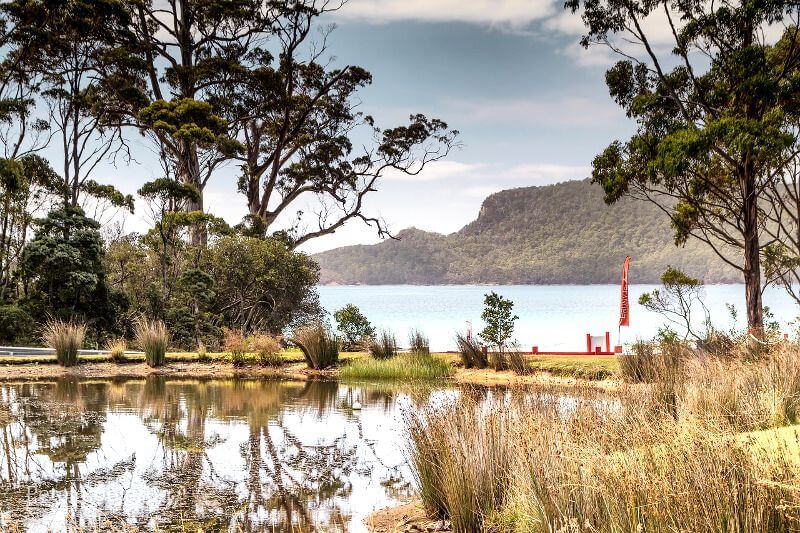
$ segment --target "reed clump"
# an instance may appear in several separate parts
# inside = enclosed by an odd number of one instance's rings
[[[430,345],[428,337],[421,331],[417,329],[412,329],[409,334],[409,348],[410,352],[418,354],[429,355],[430,353]]]
[[[135,331],[137,343],[145,353],[145,360],[147,365],[153,367],[162,366],[166,360],[166,352],[169,341],[169,333],[163,321],[141,319],[137,321]]]
[[[43,340],[46,345],[54,350],[58,363],[63,366],[73,366],[77,364],[78,360],[78,352],[81,348],[83,344],[86,332],[86,325],[78,322],[52,319],[45,324],[43,331]]]
[[[371,339],[369,346],[369,351],[372,357],[380,360],[392,358],[397,355],[397,343],[394,334],[388,330],[382,330],[376,338]]]
[[[291,337],[290,341],[299,347],[303,353],[308,367],[317,370],[328,368],[335,365],[338,361],[339,351],[339,344],[336,338],[321,324],[315,324],[298,328]]]
[[[482,369],[488,366],[487,356],[484,354],[482,346],[472,338],[468,338],[460,333],[456,333],[456,342],[462,364],[465,368],[473,368]]]
[[[505,396],[468,394],[429,405],[406,415],[408,453],[426,509],[434,516],[449,518],[457,531],[612,532],[667,531],[794,531],[800,519],[800,432],[781,425],[797,423],[800,376],[800,353],[797,346],[778,346],[756,363],[701,356],[687,358],[683,350],[666,355],[664,366],[650,383],[627,385],[613,398],[589,392],[565,402],[563,396],[549,391],[515,391]]]
[[[386,359],[365,358],[356,360],[341,369],[339,376],[343,379],[395,379],[408,381],[412,380],[437,379],[449,376],[452,371],[451,366],[445,361],[429,354],[409,353]]]

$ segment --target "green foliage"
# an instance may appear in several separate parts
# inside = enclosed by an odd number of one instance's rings
[[[33,319],[28,312],[17,304],[11,304],[7,305],[0,305],[0,342],[5,344],[24,343],[31,340],[35,324]]]
[[[342,338],[344,350],[352,350],[360,347],[375,335],[375,329],[366,317],[362,313],[358,307],[353,304],[348,304],[334,313],[334,318],[337,324],[337,329]]]
[[[387,359],[395,357],[397,354],[397,343],[394,334],[388,330],[382,330],[378,336],[370,340],[369,347],[369,352],[374,359]]]
[[[496,346],[501,353],[513,334],[514,327],[514,323],[518,318],[513,312],[514,303],[493,291],[485,295],[484,303],[485,307],[481,317],[485,324],[484,328],[478,335],[491,345]],[[495,370],[500,370],[504,364],[500,363],[495,365]]]
[[[430,354],[412,353],[386,359],[365,358],[355,360],[342,368],[339,375],[343,379],[396,379],[403,380],[428,379],[439,379],[451,375],[452,369],[447,362]]]
[[[708,247],[693,239],[682,248],[670,246],[674,236],[668,220],[657,206],[625,197],[612,207],[603,205],[603,192],[586,180],[539,187],[528,187],[498,192],[485,199],[477,219],[457,232],[446,236],[413,229],[398,232],[399,240],[390,240],[374,245],[347,246],[317,254],[313,258],[321,265],[321,283],[360,284],[571,284],[619,283],[621,264],[626,254],[636,258],[636,267],[631,273],[633,283],[657,283],[668,264],[713,283],[740,283],[740,273],[722,262]]]

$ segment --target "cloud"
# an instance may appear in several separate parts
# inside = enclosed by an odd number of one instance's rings
[[[488,122],[533,123],[543,123],[551,125],[578,125],[601,124],[611,120],[617,120],[621,117],[618,108],[608,99],[601,100],[577,96],[558,98],[539,98],[535,100],[505,99],[450,100],[448,104],[455,110],[453,114],[471,122],[484,123]]]
[[[419,0],[351,0],[335,15],[341,19],[358,19],[373,22],[387,22],[413,20],[431,22],[459,22],[479,24],[517,29],[523,28],[535,21],[544,19],[554,14],[560,7],[558,3],[548,0]]]
[[[587,177],[591,174],[591,166],[580,166],[549,164],[522,164],[515,166],[508,170],[507,175],[519,180],[525,180],[531,185],[541,185],[557,183],[562,181],[583,179]]]

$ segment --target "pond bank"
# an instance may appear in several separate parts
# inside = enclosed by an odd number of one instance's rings
[[[155,375],[176,378],[209,379],[220,378],[269,378],[298,380],[319,379],[335,379],[339,377],[340,368],[325,370],[309,370],[303,362],[289,362],[279,367],[252,365],[236,367],[229,363],[221,361],[203,362],[187,360],[172,360],[163,366],[152,368],[141,362],[118,363],[85,361],[74,367],[62,367],[56,364],[39,362],[0,364],[0,381],[52,379],[71,377],[82,379],[106,378],[111,379],[140,378]],[[530,375],[518,375],[510,371],[497,372],[490,369],[465,369],[454,365],[450,379],[458,383],[486,386],[525,385],[551,385],[569,387],[588,387],[614,391],[620,384],[615,378],[593,379],[571,376],[562,362],[559,369],[556,373],[540,368]],[[444,354],[443,359],[453,359]]]

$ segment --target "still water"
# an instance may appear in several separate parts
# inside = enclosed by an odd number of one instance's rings
[[[455,348],[454,334],[471,326],[475,332],[482,330],[481,314],[484,294],[494,290],[515,303],[514,312],[519,316],[514,335],[525,350],[536,344],[539,348],[563,351],[585,349],[585,333],[601,335],[609,331],[615,344],[629,343],[639,338],[652,338],[664,323],[663,317],[647,311],[637,303],[640,295],[657,287],[650,285],[634,285],[630,286],[631,327],[622,329],[621,343],[617,338],[620,296],[619,285],[481,286],[318,286],[321,304],[331,314],[350,302],[357,305],[376,327],[392,329],[401,345],[405,345],[408,330],[418,327],[430,337],[431,347],[436,350],[451,350]],[[715,326],[725,330],[745,327],[744,290],[743,285],[711,285],[706,287],[704,300]],[[795,332],[798,326],[791,324],[800,312],[793,300],[782,289],[770,288],[764,294],[764,301],[786,332]],[[726,304],[730,304],[739,310],[738,322],[732,324]],[[702,314],[697,313],[695,323],[703,322]]]
[[[363,518],[374,510],[408,499],[413,489],[402,449],[401,421],[403,406],[451,392],[429,388],[401,392],[375,385],[349,385],[332,382],[302,382],[255,380],[168,381],[156,377],[145,380],[84,382],[69,380],[36,383],[0,384],[0,531],[20,526],[30,531],[97,530],[150,529],[218,530],[232,528],[248,531],[363,531]],[[355,398],[364,406],[359,412],[350,408]]]

